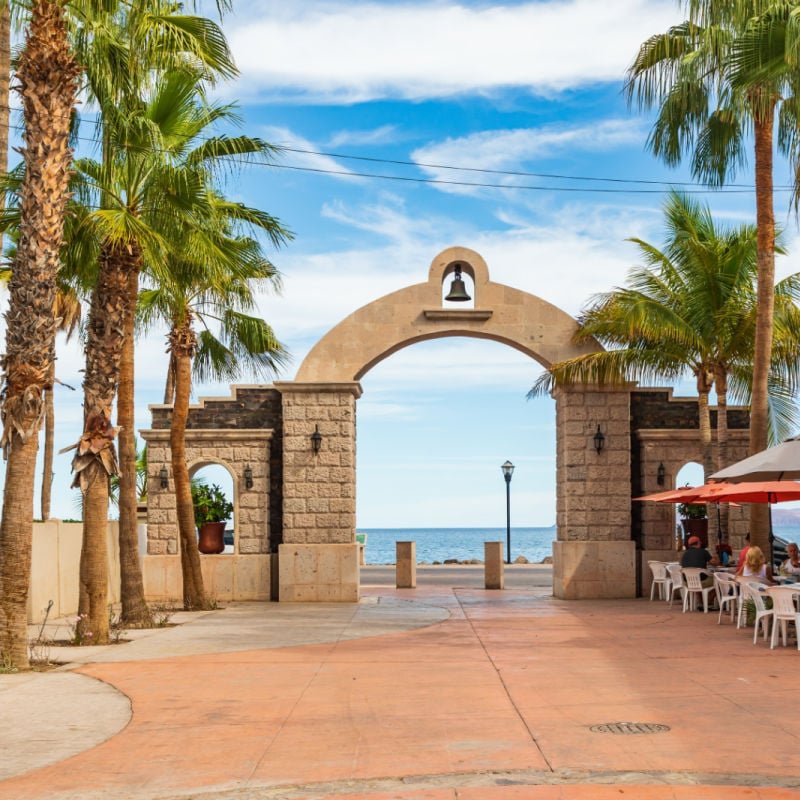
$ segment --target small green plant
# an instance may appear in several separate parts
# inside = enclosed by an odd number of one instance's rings
[[[93,632],[85,630],[84,620],[88,619],[88,614],[78,614],[74,620],[68,624],[70,633],[69,642],[72,646],[84,646],[92,644]]]
[[[223,522],[230,518],[233,511],[233,503],[228,501],[220,486],[214,484],[210,485],[197,483],[193,483],[191,489],[194,508],[195,522],[197,526],[212,522]]]
[[[175,610],[174,605],[157,603],[149,605],[152,621],[152,627],[161,628],[169,626],[171,617]]]
[[[45,666],[50,665],[50,648],[52,644],[52,640],[44,635],[49,616],[55,602],[51,599],[44,611],[44,616],[36,637],[29,641],[29,661],[31,665],[40,666]]]
[[[113,608],[110,604],[108,608],[109,614],[109,643],[114,644],[118,644],[126,640],[123,637],[126,632],[126,629],[122,622],[120,615],[115,614]]]
[[[682,503],[678,505],[678,512],[680,517],[684,519],[707,519],[707,508],[705,504],[687,503]]]
[[[18,668],[16,667],[11,659],[10,655],[4,654],[1,662],[0,660],[0,674],[13,674],[17,672]]]

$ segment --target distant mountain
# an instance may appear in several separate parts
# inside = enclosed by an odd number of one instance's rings
[[[800,527],[800,509],[785,509],[773,506],[772,513],[773,524],[777,527]]]

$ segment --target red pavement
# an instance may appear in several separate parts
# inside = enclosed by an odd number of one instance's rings
[[[756,798],[770,800],[800,796],[800,716],[797,712],[800,651],[751,644],[752,631],[716,624],[716,614],[683,613],[660,602],[634,601],[561,602],[529,592],[463,590],[387,591],[379,592],[449,607],[451,620],[419,630],[336,643],[85,666],[79,671],[109,683],[131,698],[134,718],[126,728],[101,745],[62,762],[0,783],[0,798],[148,798],[184,796],[257,797],[315,797],[434,800],[441,798],[596,800],[624,797],[690,800]],[[592,725],[623,721],[658,723],[671,727],[667,733],[623,736],[591,732]]]

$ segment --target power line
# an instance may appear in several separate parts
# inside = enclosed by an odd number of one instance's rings
[[[683,187],[698,187],[684,191],[688,194],[748,194],[756,191],[752,184],[730,184],[720,187],[705,183],[682,181],[663,181],[652,179],[615,178],[573,175],[556,173],[541,173],[518,170],[504,170],[410,161],[331,152],[293,147],[286,145],[275,145],[276,150],[316,156],[419,168],[436,169],[515,177],[531,177],[549,180],[560,180],[661,186],[666,188]],[[295,165],[248,161],[226,156],[226,161],[236,163],[328,175],[439,185],[449,185],[476,188],[490,188],[578,193],[629,194],[661,194],[664,190],[610,189],[579,188],[506,183],[502,184],[380,174]],[[100,140],[93,137],[73,136],[73,140],[100,144]],[[786,185],[774,186],[776,192],[794,192],[794,187]],[[187,140],[210,141],[215,137],[197,136],[186,136]],[[96,116],[91,122],[100,125],[106,124],[101,118]],[[24,125],[13,125],[13,130],[25,131]],[[12,111],[21,111],[19,107],[4,106]],[[151,148],[155,152],[167,152],[157,148]]]

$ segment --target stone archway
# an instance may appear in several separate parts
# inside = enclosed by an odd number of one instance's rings
[[[295,381],[274,384],[283,395],[283,543],[280,549],[280,598],[290,600],[355,600],[358,596],[358,572],[355,541],[355,403],[361,393],[360,378],[379,362],[406,346],[429,339],[460,336],[492,339],[519,350],[545,366],[599,349],[597,342],[576,345],[572,339],[578,323],[562,310],[534,295],[491,281],[485,260],[473,250],[453,246],[433,258],[426,281],[394,292],[362,307],[338,324],[315,345],[299,368]],[[630,393],[628,388],[575,387],[557,392],[557,540],[554,552],[554,593],[560,597],[623,597],[635,594],[635,548],[630,536]],[[455,308],[442,304],[442,287],[457,265],[474,280],[475,308]],[[604,451],[596,453],[591,440],[599,425],[607,438]],[[316,429],[323,437],[320,452],[314,453],[309,441]]]
[[[572,340],[577,324],[568,314],[538,297],[492,281],[482,256],[468,248],[452,247],[433,258],[426,281],[391,293],[357,310],[328,332],[307,355],[294,381],[233,387],[230,397],[205,398],[190,408],[187,436],[191,462],[225,463],[236,478],[238,548],[231,556],[204,556],[203,567],[220,598],[249,599],[268,597],[291,601],[355,601],[360,594],[356,536],[356,403],[361,394],[360,378],[388,355],[419,341],[444,337],[483,337],[514,347],[544,365],[599,349],[593,341],[577,347]],[[632,502],[632,497],[659,490],[659,472],[671,479],[678,466],[699,451],[697,398],[673,398],[670,389],[641,389],[632,384],[609,387],[578,385],[556,390],[556,434],[557,538],[554,547],[554,595],[564,599],[632,597],[647,584],[647,558],[671,559],[671,510]],[[177,596],[180,574],[173,495],[158,478],[169,462],[168,435],[172,406],[152,405],[153,429],[141,432],[149,448],[148,554],[144,558],[145,588],[151,598]],[[457,264],[474,280],[475,308],[445,306],[442,288]],[[729,408],[730,452],[733,459],[745,456],[749,418],[746,409]],[[741,535],[748,521],[737,518],[734,536]],[[595,447],[596,431],[603,433],[603,447]]]

